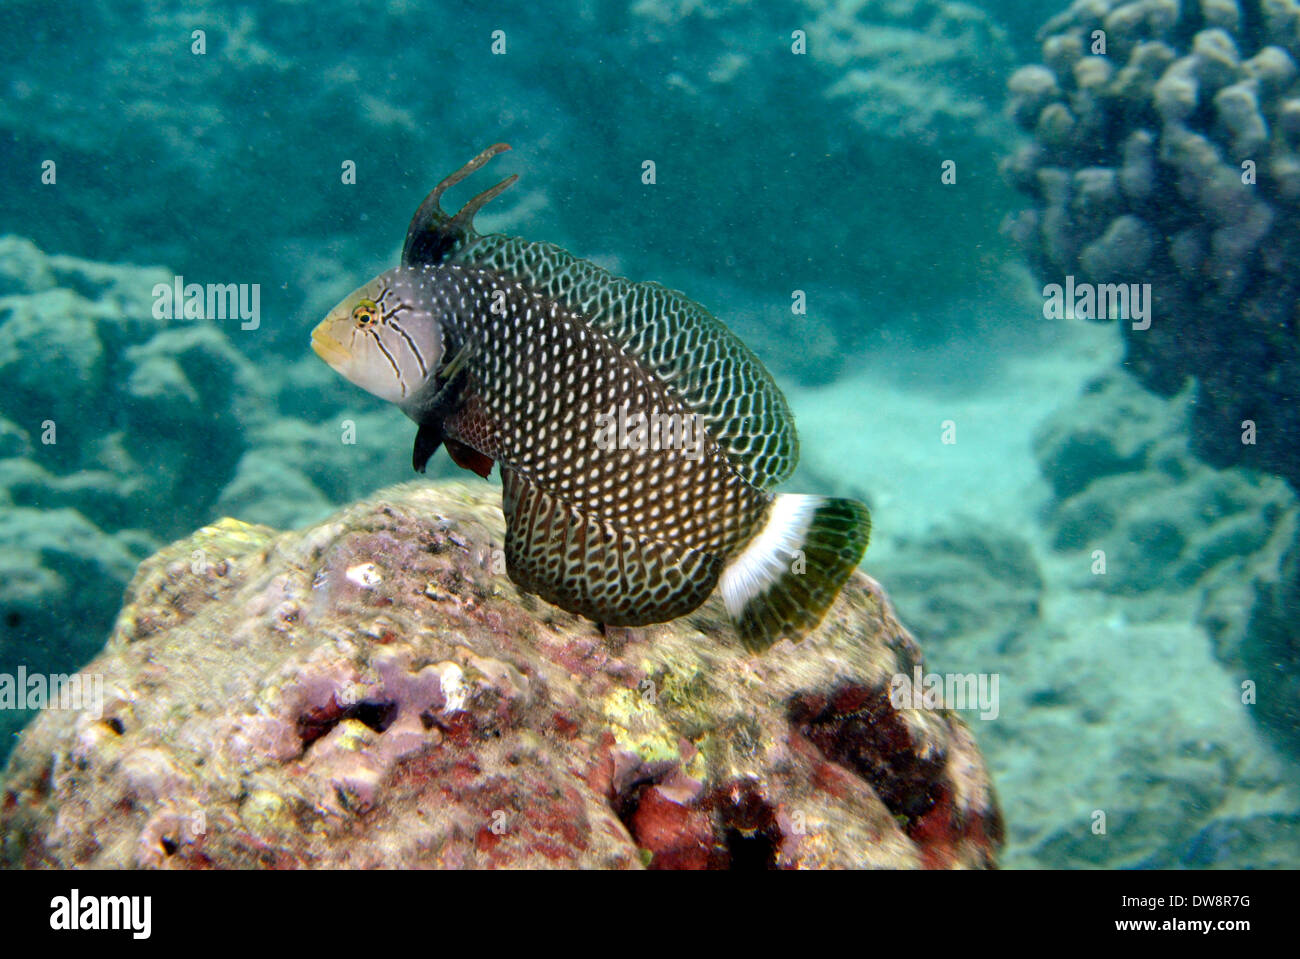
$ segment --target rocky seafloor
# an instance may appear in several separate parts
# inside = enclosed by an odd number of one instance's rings
[[[152,289],[173,279],[164,269],[102,264],[65,256],[47,256],[24,238],[0,236],[0,462],[0,661],[59,671],[77,667],[100,649],[138,561],[210,517],[231,513],[251,520],[292,526],[316,519],[369,488],[366,476],[380,470],[397,477],[410,467],[405,451],[384,440],[402,421],[397,412],[362,409],[326,420],[319,411],[333,395],[328,377],[314,390],[291,372],[269,377],[234,346],[234,331],[204,320],[154,319]],[[294,415],[306,405],[283,397],[312,394],[311,420]],[[9,732],[13,711],[0,712],[0,726]],[[344,443],[343,420],[351,423],[355,441]]]
[[[1008,811],[1008,868],[1295,868],[1300,865],[1300,781],[1295,718],[1294,583],[1300,504],[1284,482],[1239,468],[1209,468],[1188,451],[1189,390],[1170,400],[1154,397],[1123,373],[1105,371],[1036,426],[1032,447],[1042,479],[1024,495],[1022,514],[974,518],[957,510],[930,528],[883,543],[867,565],[882,579],[937,669],[992,670],[1001,680],[1001,713],[996,721],[973,724]],[[1092,829],[1097,813],[1105,814],[1105,834]]]
[[[996,156],[1012,126],[998,110],[1002,82],[1014,62],[1013,24],[971,4],[941,0],[772,0],[761,8],[732,0],[642,0],[629,4],[476,5],[463,2],[387,4],[379,11],[333,0],[311,6],[172,0],[154,4],[93,0],[68,9],[20,0],[5,10],[12,26],[0,39],[0,134],[7,140],[0,167],[17,184],[52,159],[60,174],[55,188],[0,192],[0,221],[49,249],[99,260],[162,263],[198,282],[261,282],[267,322],[255,339],[258,352],[298,355],[302,331],[285,317],[318,316],[361,280],[386,267],[417,204],[434,184],[491,142],[508,141],[517,152],[500,163],[523,174],[520,183],[486,212],[488,225],[507,215],[512,231],[559,244],[632,275],[680,285],[691,278],[698,297],[744,305],[746,336],[767,345],[778,371],[809,380],[831,379],[864,340],[863,303],[883,323],[902,294],[916,307],[985,288],[1005,247],[996,235],[1002,207],[1013,196],[996,175]],[[811,292],[816,307],[797,316],[788,309],[793,288]],[[959,164],[960,188],[939,184],[941,157]],[[912,250],[924,281],[887,266]],[[343,161],[356,162],[356,183],[340,182]],[[939,262],[953,244],[978,255]],[[640,182],[646,160],[658,164],[654,185]],[[147,189],[122,190],[123,178],[147,177]],[[933,171],[923,182],[898,174],[922,168]],[[195,54],[191,33],[204,30],[204,53]],[[503,32],[505,51],[494,56],[492,36]],[[953,196],[960,194],[964,213],[952,217]]]
[[[750,656],[731,633],[719,598],[674,624],[601,633],[593,624],[518,593],[502,570],[499,489],[477,482],[394,487],[302,531],[284,533],[227,519],[173,544],[141,564],[107,646],[83,671],[104,678],[103,711],[47,710],[24,732],[10,760],[0,797],[0,861],[24,867],[353,867],[948,868],[994,866],[1004,829],[986,769],[967,727],[952,711],[891,706],[890,680],[923,665],[919,651],[874,580],[855,575],[818,630],[798,646],[785,640],[762,656]]]

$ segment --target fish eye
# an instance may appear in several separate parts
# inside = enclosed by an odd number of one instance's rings
[[[357,326],[364,329],[372,325],[378,319],[378,308],[374,301],[367,299],[359,300],[352,312],[352,317]]]

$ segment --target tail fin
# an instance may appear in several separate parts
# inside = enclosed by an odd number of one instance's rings
[[[765,525],[725,569],[719,581],[725,604],[746,647],[755,653],[764,650],[785,635],[796,640],[817,626],[865,552],[870,537],[870,516],[866,506],[854,500],[795,494],[779,494],[773,502]]]

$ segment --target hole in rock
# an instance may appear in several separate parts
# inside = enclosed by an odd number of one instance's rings
[[[297,722],[297,732],[305,748],[327,734],[344,719],[355,719],[376,732],[383,733],[395,719],[399,710],[398,703],[390,701],[365,701],[343,708],[331,704],[327,707],[300,715]]]

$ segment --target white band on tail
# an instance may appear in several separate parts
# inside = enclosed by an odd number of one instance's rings
[[[812,520],[824,497],[802,494],[780,494],[775,497],[767,523],[739,555],[725,568],[720,579],[720,587],[727,611],[733,619],[738,619],[748,603],[765,592],[783,575],[788,572],[796,550],[802,547]]]

